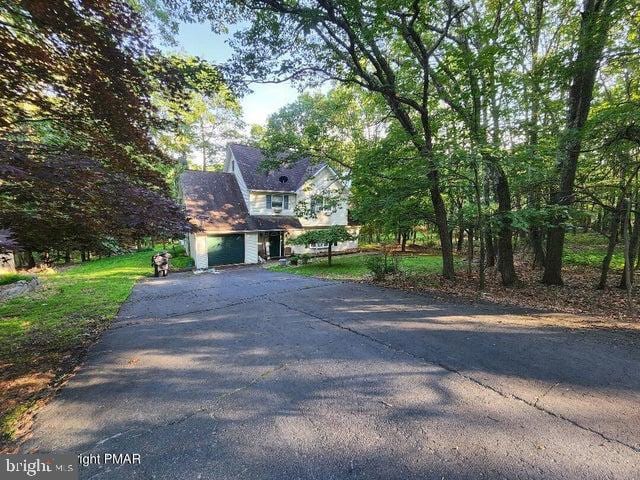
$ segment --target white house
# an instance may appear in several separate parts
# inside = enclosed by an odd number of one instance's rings
[[[180,178],[180,188],[183,201],[191,222],[203,230],[188,236],[187,251],[194,259],[196,268],[227,264],[258,263],[260,257],[264,259],[284,257],[292,253],[322,252],[328,245],[293,246],[288,244],[288,239],[298,235],[309,229],[325,228],[334,225],[348,225],[347,202],[349,189],[327,164],[314,164],[307,159],[301,160],[276,171],[265,171],[260,167],[264,157],[259,149],[247,145],[229,144],[223,172],[185,171]],[[342,251],[357,248],[357,240],[334,244],[332,251]],[[299,210],[305,210],[305,215],[296,215]],[[316,215],[308,215],[311,210]]]

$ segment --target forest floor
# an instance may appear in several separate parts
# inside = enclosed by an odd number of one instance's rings
[[[109,325],[139,279],[152,274],[150,263],[151,250],[100,259],[76,265],[66,266],[38,274],[42,286],[34,292],[0,303],[0,451],[28,425],[30,414],[61,385],[82,359],[86,350]],[[176,270],[185,267],[190,260],[181,250],[174,250],[173,266]]]
[[[399,264],[400,274],[387,276],[384,280],[374,281],[364,262],[365,254],[334,256],[333,266],[329,267],[325,259],[315,259],[311,264],[296,266],[271,266],[275,270],[302,275],[373,283],[387,287],[463,299],[467,301],[484,301],[534,309],[544,313],[546,322],[570,327],[617,328],[640,330],[640,289],[636,287],[632,295],[632,309],[629,305],[626,290],[618,288],[624,263],[622,253],[619,248],[615,251],[611,264],[608,287],[603,290],[595,289],[600,273],[600,266],[606,247],[606,238],[596,234],[568,234],[564,258],[563,286],[548,286],[541,283],[542,270],[533,269],[527,252],[516,254],[516,269],[519,279],[516,286],[506,287],[501,285],[500,276],[495,267],[486,270],[486,288],[480,293],[478,272],[467,273],[467,263],[463,249],[456,257],[457,281],[453,282],[442,278],[440,253],[429,244],[407,245],[407,251],[402,254],[396,246],[393,253],[400,256]],[[379,245],[362,245],[369,254],[381,249]],[[472,265],[475,271],[478,265]]]

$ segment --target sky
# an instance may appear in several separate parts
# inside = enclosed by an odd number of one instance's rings
[[[216,64],[221,64],[232,56],[232,50],[227,42],[228,35],[213,34],[208,24],[180,24],[179,32],[176,38],[177,45],[169,47],[160,45],[164,51],[180,52],[197,56]],[[298,91],[288,83],[280,84],[253,84],[249,86],[254,93],[247,94],[240,100],[243,110],[244,119],[247,125],[258,124],[264,125],[268,116],[287,104],[293,102],[298,95]]]

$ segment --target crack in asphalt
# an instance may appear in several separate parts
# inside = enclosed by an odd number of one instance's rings
[[[144,318],[128,317],[127,319],[117,320],[113,323],[109,330],[113,330],[130,326],[141,325],[147,323],[166,319],[177,318],[199,313],[204,313],[250,303],[267,298],[272,295],[276,295],[284,293],[298,292],[312,289],[332,286],[332,284],[325,284],[321,285],[311,285],[292,290],[291,289],[274,291],[259,295],[239,298],[238,300],[233,302],[203,309],[199,309],[167,315],[160,317]]]
[[[317,319],[330,325],[360,336],[385,347],[385,348],[404,355],[427,364],[438,366],[497,394],[506,399],[514,399],[560,420],[566,421],[574,426],[583,430],[594,434],[609,442],[616,443],[637,453],[640,453],[640,448],[615,438],[610,437],[605,434],[590,427],[583,425],[576,421],[561,414],[552,411],[538,405],[538,401],[552,390],[558,383],[549,388],[541,397],[532,402],[524,398],[514,394],[507,394],[492,386],[445,363],[430,361],[425,358],[389,344],[373,336],[359,331],[318,315],[293,307],[287,304],[270,298],[269,300],[291,310]]]
[[[213,413],[216,409],[215,404],[231,396],[248,389],[259,382],[265,379],[274,373],[284,369],[291,364],[298,363],[301,359],[299,358],[289,362],[284,362],[273,368],[267,370],[243,385],[227,392],[215,396],[211,401],[211,406],[202,405],[199,407],[170,420],[158,424],[148,429],[133,428],[114,434],[95,443],[93,446],[81,453],[83,455],[102,445],[114,439],[128,437],[130,433],[135,432],[141,433],[132,437],[134,438],[143,435],[152,433],[163,428],[174,426],[184,422],[201,412]]]
[[[220,410],[219,402],[248,389],[279,371],[283,371],[288,367],[299,363],[306,358],[292,356],[291,360],[281,363],[275,367],[267,370],[252,379],[243,385],[234,389],[216,396],[207,404],[201,406],[170,420],[155,425],[151,428],[146,429],[136,428],[129,429],[109,436],[95,443],[93,446],[81,453],[83,455],[102,445],[112,440],[119,438],[134,438],[153,433],[161,429],[178,425],[200,413],[213,413]],[[317,351],[339,340],[332,340],[318,345],[313,351]],[[91,478],[108,471],[95,473]],[[137,435],[128,435],[133,432],[139,433]],[[296,350],[291,348],[290,354]]]

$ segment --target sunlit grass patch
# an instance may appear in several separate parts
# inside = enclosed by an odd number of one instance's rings
[[[362,254],[346,255],[334,256],[332,260],[333,265],[329,266],[326,258],[314,258],[307,265],[287,266],[273,265],[269,267],[271,270],[284,272],[307,276],[315,276],[333,279],[362,279],[371,275],[366,266],[365,261],[366,255]],[[408,274],[421,275],[440,272],[442,268],[442,262],[441,257],[430,255],[408,255],[399,257],[399,266],[401,271]]]

